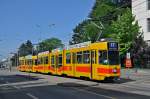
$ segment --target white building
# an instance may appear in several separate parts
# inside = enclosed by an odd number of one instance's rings
[[[148,42],[150,46],[150,0],[132,0],[132,13],[135,15],[136,19],[137,21],[138,19],[138,22],[141,27],[141,31],[145,32],[144,33],[144,40]]]

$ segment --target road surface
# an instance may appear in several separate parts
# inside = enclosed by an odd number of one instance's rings
[[[29,75],[23,75],[12,73],[5,71],[0,71],[0,99],[142,99],[140,98],[146,99],[150,99],[150,97],[142,95],[134,94],[123,92],[111,90],[106,89],[98,87],[94,87],[85,85],[79,84],[75,82],[65,82],[53,83],[56,81],[48,81],[43,79],[45,78],[41,78],[33,77]],[[58,79],[57,79],[56,82],[60,80]],[[44,76],[48,76],[50,75],[46,75]],[[55,78],[55,76],[52,77]],[[71,77],[70,79],[72,79]]]

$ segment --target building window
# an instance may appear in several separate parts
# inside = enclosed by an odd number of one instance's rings
[[[150,9],[150,0],[147,0],[147,5],[149,11]]]
[[[147,29],[149,33],[150,31],[150,18],[148,18],[147,21]]]

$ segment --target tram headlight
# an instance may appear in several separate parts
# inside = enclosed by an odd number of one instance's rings
[[[113,73],[117,73],[117,69],[115,69],[117,68],[113,69]]]

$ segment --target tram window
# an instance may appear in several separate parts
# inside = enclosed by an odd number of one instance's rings
[[[83,57],[82,52],[77,52],[77,62],[78,64],[82,64],[82,55]]]
[[[51,56],[51,64],[54,64],[54,56]]]
[[[44,59],[44,64],[48,64],[48,57],[47,55]]]
[[[38,63],[37,58],[35,61],[34,59],[35,65],[39,64]]]
[[[41,66],[42,62],[42,58],[39,59],[39,63]]]
[[[39,57],[38,62],[38,64],[41,64],[41,61]]]
[[[27,65],[29,65],[29,60],[27,60]]]
[[[70,53],[66,53],[66,64],[70,64],[71,62],[71,54]]]
[[[32,65],[32,60],[30,58],[28,61],[29,64],[27,65]]]
[[[30,65],[29,59],[28,61],[27,59],[27,64]]]
[[[39,58],[39,64],[43,64],[43,58],[41,58],[43,57]]]
[[[61,53],[58,57],[58,65],[59,67],[62,66],[62,55]]]
[[[118,65],[119,63],[119,52],[117,51],[108,51],[108,57],[110,66],[111,65]]]
[[[21,65],[24,65],[24,60],[22,60],[21,63]]]
[[[98,56],[99,54],[99,64],[108,64],[107,55],[107,51],[99,51]]]
[[[37,63],[39,66],[40,62],[40,59],[37,59]]]
[[[90,63],[90,51],[83,51],[83,63],[85,64]]]
[[[27,60],[25,60],[25,65],[27,65]]]

